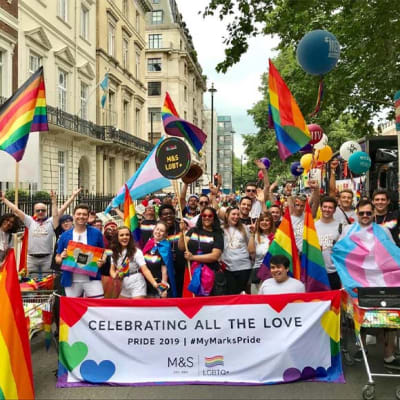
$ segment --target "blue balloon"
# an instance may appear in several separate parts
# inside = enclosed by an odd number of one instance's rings
[[[323,75],[329,72],[336,66],[340,53],[340,44],[333,34],[324,30],[315,30],[306,34],[299,42],[296,53],[298,62],[306,72],[312,75]]]
[[[307,144],[300,149],[300,152],[304,154],[309,153],[311,153],[313,150],[313,146],[309,143]]]
[[[300,162],[293,162],[290,167],[291,172],[293,176],[299,176],[304,172],[304,168],[301,166]]]
[[[351,171],[356,174],[362,174],[369,170],[371,166],[371,159],[370,157],[367,153],[360,151],[353,153],[350,157],[348,161],[348,166]]]

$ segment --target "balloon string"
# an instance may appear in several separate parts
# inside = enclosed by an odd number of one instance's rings
[[[324,83],[323,78],[322,76],[319,84],[318,93],[318,95],[316,105],[314,111],[308,116],[312,117],[316,116],[319,112],[321,107],[322,100],[324,92]]]

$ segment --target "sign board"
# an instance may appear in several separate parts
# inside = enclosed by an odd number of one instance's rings
[[[183,141],[175,137],[171,137],[165,139],[158,147],[155,155],[156,165],[160,173],[165,177],[172,180],[181,178],[183,176],[188,172],[191,164],[191,157],[189,148]]]

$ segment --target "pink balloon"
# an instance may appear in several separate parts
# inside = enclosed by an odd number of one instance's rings
[[[311,139],[310,144],[312,144],[312,145],[319,142],[322,138],[323,133],[324,133],[322,128],[319,125],[315,124],[309,124],[307,126],[309,130],[311,135]]]
[[[263,173],[260,169],[258,172],[258,177],[260,180],[263,179],[264,175],[263,177]]]

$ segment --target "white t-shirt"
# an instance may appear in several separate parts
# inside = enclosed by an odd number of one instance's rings
[[[301,217],[295,216],[296,215],[291,215],[291,220],[295,238],[297,248],[300,253],[302,250],[303,240],[304,220],[304,212]]]
[[[28,243],[28,254],[52,254],[54,245],[55,235],[53,224],[53,217],[47,219],[43,222],[35,221],[31,216],[25,215],[24,220],[24,225],[28,228],[29,232]]]
[[[260,244],[257,239],[257,233],[254,238],[256,246],[256,250],[255,259],[253,267],[254,269],[259,268],[264,259],[269,247],[269,240],[267,236],[260,234]]]
[[[233,227],[229,227],[228,229],[224,229],[224,250],[222,254],[221,259],[227,266],[229,271],[237,271],[251,269],[251,264],[247,247],[248,245],[248,230],[245,226],[246,234],[245,236],[237,229]]]
[[[87,244],[87,230],[81,233],[76,232],[74,228],[73,232],[72,236],[73,236],[72,240],[80,243]],[[90,281],[90,279],[88,275],[73,273],[72,281],[75,282],[86,282]]]
[[[300,281],[289,276],[287,280],[281,283],[276,282],[275,278],[270,278],[264,281],[259,290],[259,294],[276,294],[299,293],[305,293],[305,288],[304,284]]]
[[[318,219],[315,224],[316,229],[324,260],[327,273],[333,273],[337,271],[332,261],[331,256],[332,252],[332,248],[334,244],[340,236],[339,229],[340,222],[333,220],[332,222],[326,223]]]
[[[348,219],[352,222],[357,222],[357,215],[355,211],[356,210],[344,211],[338,206],[333,216],[334,220],[338,222],[343,224],[343,226],[344,226],[349,224],[346,218],[346,214]]]
[[[144,265],[146,265],[142,251],[138,248],[137,248],[135,253],[132,259],[130,259],[129,268],[129,272],[132,273],[139,271],[140,267]],[[121,255],[118,260],[118,265],[121,265],[126,255],[127,250],[125,249],[124,249],[121,254]]]
[[[250,218],[258,218],[260,215],[262,210],[262,206],[260,202],[261,201],[256,200],[252,203],[252,207],[249,214]]]

